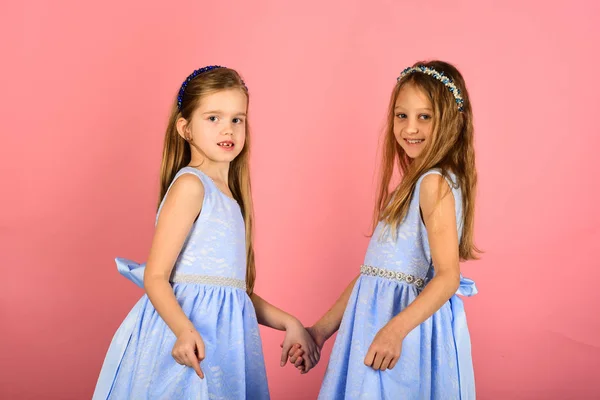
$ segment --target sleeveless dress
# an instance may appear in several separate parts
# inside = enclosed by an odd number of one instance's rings
[[[434,275],[434,271],[426,229],[420,215],[419,192],[422,180],[428,174],[441,174],[440,170],[429,170],[418,179],[406,217],[398,228],[396,241],[380,221],[372,237],[357,281],[349,299],[331,355],[319,396],[319,400],[382,399],[422,400],[427,399],[451,400],[476,398],[471,353],[470,338],[462,301],[456,294],[433,315],[409,333],[403,341],[400,359],[392,370],[377,371],[364,364],[364,359],[371,344],[378,331],[412,302]],[[455,199],[457,227],[460,239],[462,235],[462,194],[453,173],[448,181]],[[474,282],[461,276],[460,287],[457,293],[468,297],[477,293]]]
[[[98,380],[93,399],[177,400],[200,399],[269,399],[269,394],[261,342],[255,310],[246,290],[246,264],[245,227],[240,208],[235,200],[221,192],[208,176],[194,168],[186,167],[178,172],[173,182],[184,174],[192,174],[202,181],[205,192],[201,212],[188,235],[173,269],[171,280],[174,293],[180,305],[203,339],[205,346],[205,358],[200,365],[205,375],[201,380],[192,368],[178,364],[171,355],[176,338],[145,295],[136,304],[117,331],[111,343]],[[119,272],[142,288],[145,265],[117,257],[116,262]]]

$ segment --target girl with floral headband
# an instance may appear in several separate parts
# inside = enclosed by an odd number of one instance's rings
[[[418,63],[402,72],[392,93],[389,107],[378,197],[374,212],[373,234],[360,273],[349,285],[334,305],[309,331],[319,347],[339,329],[319,396],[321,400],[347,399],[475,399],[475,390],[469,333],[462,301],[457,295],[471,296],[478,292],[473,282],[461,276],[458,262],[476,258],[477,251],[473,241],[475,195],[477,178],[473,141],[473,119],[471,105],[463,77],[453,65],[439,61]],[[289,354],[291,361],[300,367],[306,360],[294,348]],[[402,180],[390,191],[396,167]]]
[[[249,166],[250,136],[248,124],[248,90],[236,70],[212,65],[196,71],[183,83],[173,106],[166,133],[162,160],[159,203],[154,237],[147,262],[144,266],[125,259],[116,259],[119,271],[147,291],[119,327],[109,348],[94,394],[94,399],[163,399],[176,400],[199,399],[269,399],[269,395],[258,323],[287,332],[283,343],[282,366],[290,349],[302,351],[307,370],[318,360],[318,351],[311,337],[297,319],[269,304],[254,292],[255,268],[253,245],[253,216]]]

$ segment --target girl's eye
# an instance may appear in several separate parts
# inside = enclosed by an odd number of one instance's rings
[[[215,122],[219,119],[215,116],[210,116],[208,119],[213,122]]]

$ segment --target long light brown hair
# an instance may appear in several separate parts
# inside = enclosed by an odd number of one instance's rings
[[[395,86],[390,99],[383,149],[378,195],[373,217],[373,232],[379,221],[386,222],[391,232],[395,232],[406,215],[418,180],[424,172],[438,167],[447,178],[449,170],[455,174],[462,191],[463,221],[463,232],[459,247],[460,260],[476,259],[480,251],[475,247],[473,239],[475,197],[477,182],[477,175],[475,163],[473,116],[471,104],[463,77],[454,65],[441,61],[429,62],[417,62],[413,66],[425,66],[443,73],[452,80],[461,93],[464,103],[463,112],[459,111],[454,96],[443,83],[428,75],[418,72],[410,74],[401,79]],[[409,158],[394,136],[395,103],[400,90],[407,85],[412,85],[420,90],[428,97],[433,109],[433,123],[431,139],[418,163]],[[390,185],[396,167],[402,179],[395,191],[390,192]]]
[[[249,103],[249,93],[241,77],[235,70],[227,68],[220,68],[204,72],[188,82],[182,101],[180,112],[176,97],[173,104],[165,135],[161,167],[159,205],[162,201],[177,172],[191,162],[191,145],[178,134],[176,124],[180,116],[190,122],[193,113],[198,107],[203,97],[217,91],[231,89],[238,89],[246,95]],[[246,282],[248,294],[252,294],[254,287],[256,275],[255,260],[253,245],[253,235],[254,219],[249,165],[250,145],[250,131],[247,117],[246,119],[246,133],[245,144],[241,152],[230,164],[228,179],[228,183],[233,196],[240,206],[245,224],[246,246]]]

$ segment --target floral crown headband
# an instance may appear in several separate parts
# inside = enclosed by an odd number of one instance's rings
[[[425,74],[431,76],[445,85],[453,95],[459,110],[461,113],[464,109],[464,101],[461,95],[460,90],[456,87],[454,83],[449,77],[445,76],[443,71],[439,72],[434,69],[422,65],[414,67],[409,67],[403,70],[401,74],[396,80],[399,81],[408,75],[417,72]]]

